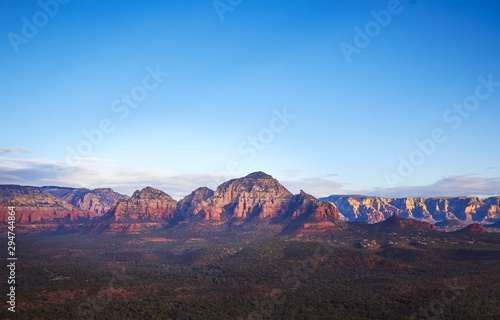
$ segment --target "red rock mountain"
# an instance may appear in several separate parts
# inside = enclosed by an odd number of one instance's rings
[[[213,220],[220,221],[235,218],[240,218],[244,219],[256,217],[261,219],[266,218],[273,218],[281,214],[285,215],[287,206],[293,195],[276,180],[273,177],[262,172],[256,172],[242,178],[230,180],[220,185],[211,197],[196,204],[192,209],[193,216],[196,216],[206,220]]]
[[[483,234],[488,232],[478,223],[474,223],[470,225],[461,230],[456,231],[457,233],[468,234]]]
[[[338,219],[338,210],[331,203],[323,203],[312,196],[304,193],[294,196],[273,177],[262,172],[256,172],[245,177],[228,181],[220,185],[215,192],[205,187],[197,189],[178,202],[162,191],[154,189],[149,187],[136,192],[128,200],[117,200],[108,213],[94,225],[94,229],[106,233],[141,233],[182,223],[183,228],[189,228],[196,231],[217,226],[221,230],[233,223],[241,224],[258,222],[264,220],[268,223],[279,224],[280,228],[287,224],[296,223],[310,223],[328,219]]]
[[[388,232],[403,232],[426,231],[435,230],[435,226],[429,223],[424,221],[420,221],[412,219],[407,219],[394,215],[389,218],[381,222],[369,225],[365,225],[368,229],[373,231]]]
[[[178,202],[177,210],[179,218],[183,220],[193,217],[201,211],[201,207],[202,203],[206,203],[206,201],[214,195],[214,191],[206,187],[202,187],[197,189],[187,196]],[[203,215],[203,219],[206,217]]]
[[[295,196],[271,176],[262,172],[255,172],[247,176],[222,183],[215,191],[205,187],[199,188],[178,202],[162,191],[149,187],[135,191],[131,198],[108,189],[97,189],[93,190],[58,187],[31,187],[0,185],[0,202],[2,209],[0,216],[5,226],[7,219],[6,205],[15,205],[19,225],[29,229],[36,225],[40,231],[46,226],[51,230],[61,224],[71,229],[86,224],[92,230],[99,230],[105,233],[144,233],[152,230],[174,228],[180,233],[189,224],[193,230],[246,230],[271,228],[278,233],[294,232],[298,234],[327,233],[349,226],[339,221],[341,214],[352,221],[382,222],[372,224],[356,224],[364,229],[386,232],[435,230],[434,225],[412,219],[431,220],[454,218],[471,222],[475,220],[488,221],[498,219],[500,196],[483,199],[463,197],[451,198],[407,198],[395,199],[360,196],[332,196],[321,201],[302,191]],[[481,230],[477,227],[473,231]]]
[[[289,202],[287,210],[289,215],[293,218],[307,218],[308,221],[318,221],[325,220],[331,218],[335,219],[339,219],[339,212],[337,208],[332,204],[328,202],[322,202],[310,195],[301,190],[300,194],[293,196]]]
[[[86,189],[75,189],[71,191],[60,196],[60,198],[73,205],[83,210],[88,210],[93,211],[102,215],[103,214],[110,210],[111,207],[116,200],[128,199],[128,196],[119,194],[115,192],[109,188],[101,188],[99,189],[90,190]]]
[[[180,214],[185,218],[198,218],[204,220],[222,221],[237,220],[260,220],[269,218],[275,220],[308,216],[317,220],[329,217],[338,219],[338,211],[331,203],[322,203],[315,198],[302,192],[295,196],[271,176],[262,172],[256,172],[242,178],[230,180],[220,185],[211,196],[209,191],[199,189],[181,201]],[[196,196],[196,192],[199,193],[195,201],[190,200]]]
[[[82,210],[52,195],[48,194],[35,193],[33,194],[27,194],[20,196],[13,200],[3,205],[0,211],[0,221],[6,223],[8,216],[7,217],[8,212],[7,207],[14,206],[16,215],[16,222],[20,224],[40,224],[56,222],[65,222],[65,223],[90,220],[100,216],[98,213],[88,210]]]
[[[39,194],[50,194],[84,211],[93,211],[101,215],[108,211],[116,200],[129,198],[128,196],[117,193],[108,188],[97,189],[91,190],[83,188],[74,188],[47,186],[43,187],[37,187],[13,185],[0,185],[0,205],[13,200],[20,196],[25,195],[38,193]]]
[[[287,213],[282,220],[286,225],[281,233],[288,234],[292,233],[298,237],[305,237],[312,234],[316,235],[323,234],[327,234],[333,230],[338,230],[340,222],[339,217],[339,212],[335,206],[328,202],[321,202],[317,199],[301,190],[300,194],[294,195],[288,204]]]
[[[164,192],[150,187],[143,188],[145,189],[135,191],[131,198],[125,199],[117,200],[106,215],[107,217],[115,221],[140,222],[138,221],[149,222],[155,222],[162,221],[174,218],[174,213],[177,208],[177,201]]]

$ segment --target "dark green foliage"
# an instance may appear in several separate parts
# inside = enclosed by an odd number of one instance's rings
[[[493,319],[500,317],[500,245],[491,235],[484,242],[479,239],[402,237],[397,235],[368,238],[353,238],[330,242],[317,240],[303,241],[283,238],[250,242],[242,242],[225,239],[154,242],[137,236],[121,237],[99,237],[68,235],[52,236],[18,238],[17,300],[21,305],[13,318],[26,319],[408,319],[425,319],[425,311],[437,319]],[[375,243],[371,248],[355,248],[353,244],[362,242]],[[0,279],[7,279],[7,268],[0,268]],[[1,318],[14,316],[3,308],[0,312]],[[6,286],[2,286],[2,294],[5,298]]]

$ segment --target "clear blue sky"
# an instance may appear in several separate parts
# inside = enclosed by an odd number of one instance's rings
[[[500,1],[419,0],[385,1],[291,1],[234,0],[208,1],[68,1],[64,4],[46,0],[46,10],[36,1],[0,0],[0,100],[2,113],[0,129],[0,183],[31,185],[62,185],[94,188],[108,186],[126,194],[150,184],[179,199],[200,185],[214,187],[228,176],[242,176],[259,169],[275,176],[294,193],[302,189],[316,196],[344,193],[360,193],[387,196],[460,195],[500,195],[500,86],[495,82],[500,82]],[[447,138],[423,153],[414,142],[430,138],[436,128]],[[102,120],[113,127],[92,145],[82,131],[96,132]],[[119,100],[135,93],[134,108]],[[471,111],[452,109],[466,100]],[[283,111],[294,116],[281,121],[275,114]],[[414,155],[412,168],[400,167]],[[160,73],[160,84],[150,73],[157,69]],[[357,30],[369,35],[360,36]]]

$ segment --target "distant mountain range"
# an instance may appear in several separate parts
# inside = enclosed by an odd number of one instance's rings
[[[163,191],[149,187],[135,191],[131,197],[117,193],[110,189],[93,189],[58,187],[36,187],[12,185],[0,185],[0,219],[6,228],[9,206],[15,206],[16,216],[16,227],[18,232],[35,233],[82,229],[106,234],[141,233],[162,229],[183,230],[209,228],[246,230],[259,227],[266,232],[281,233],[321,233],[345,229],[347,221],[364,221],[372,224],[361,225],[362,228],[379,231],[393,229],[436,230],[429,222],[455,219],[450,228],[444,221],[438,230],[452,231],[464,227],[473,222],[494,222],[500,220],[500,197],[481,199],[470,197],[446,198],[413,198],[393,199],[363,196],[331,196],[320,200],[302,191],[295,196],[271,176],[262,172],[255,172],[245,177],[224,182],[214,191],[205,187],[198,188],[180,201],[175,200]],[[423,220],[417,221],[402,218]]]
[[[348,221],[367,221],[370,223],[380,222],[394,214],[405,218],[422,220],[433,223],[440,221],[451,219],[457,220],[468,223],[476,222],[483,223],[492,223],[500,220],[500,196],[483,199],[475,197],[429,197],[407,198],[387,198],[356,195],[333,195],[325,198],[320,198],[321,201],[327,201],[333,203],[339,210],[341,214],[341,219]]]

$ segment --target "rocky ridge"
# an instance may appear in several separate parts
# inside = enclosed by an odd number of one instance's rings
[[[70,229],[79,224],[87,223],[102,215],[90,210],[82,210],[52,195],[48,194],[35,193],[33,194],[27,194],[20,196],[13,200],[3,204],[0,210],[0,221],[6,224],[8,220],[8,207],[15,206],[16,226],[16,232],[23,233],[37,233],[45,231],[55,231],[60,227],[65,226]]]
[[[157,222],[175,218],[174,217],[174,213],[177,208],[177,201],[164,192],[160,190],[150,187],[146,187],[141,190],[137,190],[130,198],[126,199],[117,200],[106,215],[106,218],[110,218],[115,221],[130,222],[136,222],[140,221],[145,222]]]
[[[500,218],[500,197],[493,197],[482,199],[475,197],[431,197],[409,198],[388,198],[354,195],[333,195],[329,197],[323,198],[319,200],[330,202],[336,205],[342,215],[349,221],[366,221],[369,223],[376,223],[388,218],[394,214],[406,218],[424,220],[432,223],[449,219],[454,219],[470,223],[474,222],[485,223],[498,221]]]
[[[434,225],[438,231],[444,231],[448,232],[455,231],[462,229],[468,226],[468,224],[459,220],[455,219],[449,219],[434,224]]]
[[[84,188],[75,188],[48,186],[39,187],[12,185],[0,185],[0,205],[7,203],[23,195],[36,194],[49,194],[58,198],[84,211],[92,211],[101,215],[108,211],[116,200],[129,198],[128,196],[120,194],[109,188],[104,188],[91,190]]]
[[[436,230],[435,226],[427,222],[404,218],[394,215],[389,218],[383,221],[370,225],[366,225],[368,229],[373,231],[392,232],[410,232],[427,231]]]
[[[241,232],[273,230],[273,234],[285,233],[305,236],[348,228],[348,224],[339,220],[365,221],[365,225],[359,224],[362,228],[377,231],[428,231],[437,229],[426,221],[436,222],[440,218],[449,220],[455,230],[478,219],[485,221],[498,221],[498,205],[500,197],[492,197],[485,199],[470,197],[444,198],[404,198],[396,199],[362,196],[333,196],[319,200],[303,191],[295,196],[271,176],[262,172],[255,172],[244,177],[227,181],[218,186],[215,191],[205,187],[199,188],[178,202],[163,191],[149,187],[135,191],[131,197],[119,194],[110,189],[97,189],[93,190],[61,187],[44,187],[0,186],[0,201],[3,205],[0,217],[5,224],[7,220],[6,205],[15,205],[19,226],[25,229],[50,230],[57,228],[75,229],[81,227],[107,234],[132,233],[140,234],[154,230],[174,228],[178,233],[189,228],[199,233],[202,229],[208,232],[230,230]],[[450,228],[446,223],[437,228]]]

